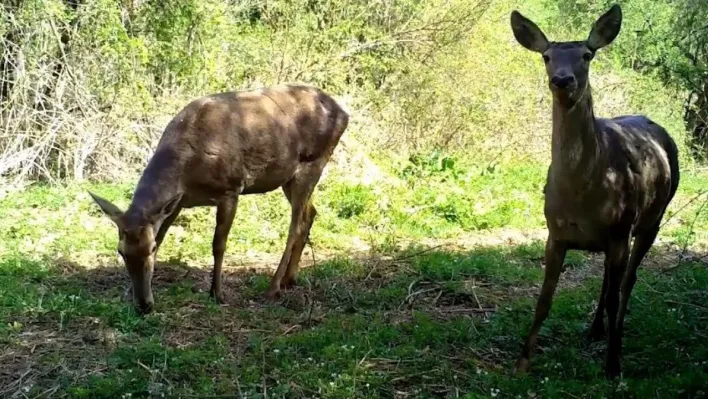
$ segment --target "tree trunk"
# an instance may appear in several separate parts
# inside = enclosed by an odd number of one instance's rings
[[[686,105],[685,123],[690,135],[689,139],[692,146],[692,155],[696,158],[704,160],[708,160],[708,77],[704,79],[703,87],[695,90],[691,93],[691,98]]]

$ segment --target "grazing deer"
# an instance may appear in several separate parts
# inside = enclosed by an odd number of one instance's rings
[[[590,63],[597,50],[610,44],[620,32],[622,13],[619,5],[615,5],[595,22],[586,41],[550,42],[536,24],[516,11],[511,12],[511,24],[516,40],[527,49],[542,54],[553,98],[552,161],[547,176],[544,211],[549,233],[545,250],[545,276],[536,307],[534,320],[516,365],[517,372],[528,372],[531,353],[535,346],[538,333],[551,308],[552,300],[567,250],[584,250],[605,253],[604,278],[599,303],[588,337],[597,340],[605,335],[604,310],[608,317],[608,344],[605,371],[608,377],[618,376],[621,371],[620,361],[624,318],[631,292],[636,280],[637,268],[656,238],[662,218],[677,189],[679,182],[678,149],[665,129],[644,116],[622,116],[611,119],[595,118],[588,79]],[[633,236],[635,241],[630,252],[630,242]]]
[[[323,170],[347,126],[349,116],[331,97],[315,87],[291,84],[255,90],[215,94],[194,100],[179,112],[166,127],[154,153],[137,184],[131,204],[125,213],[110,202],[92,193],[92,197],[105,214],[117,225],[119,233],[118,251],[124,260],[131,279],[136,306],[141,313],[152,311],[153,301],[151,282],[156,254],[170,226],[184,207],[216,206],[216,226],[213,239],[214,266],[210,294],[218,303],[222,302],[221,273],[224,253],[240,195],[266,193],[281,187],[292,208],[291,219],[286,247],[266,295],[269,300],[277,298],[281,289],[293,285],[300,258],[316,214],[310,198]]]

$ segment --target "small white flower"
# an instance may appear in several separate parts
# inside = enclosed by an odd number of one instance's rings
[[[279,349],[274,349],[273,352],[277,354],[281,352],[280,351]]]

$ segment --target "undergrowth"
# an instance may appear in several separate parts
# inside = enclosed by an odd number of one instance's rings
[[[704,397],[708,364],[706,296],[708,277],[704,255],[708,218],[703,197],[706,177],[687,171],[658,241],[645,263],[630,304],[624,354],[624,380],[613,384],[603,380],[604,343],[588,345],[582,340],[600,289],[602,258],[572,251],[550,318],[544,327],[530,377],[513,377],[510,370],[529,322],[542,275],[543,237],[542,196],[545,168],[534,163],[478,168],[456,156],[431,154],[381,166],[382,177],[375,184],[351,183],[330,173],[315,194],[318,217],[312,231],[312,246],[295,289],[286,292],[278,305],[262,301],[271,272],[261,270],[275,264],[284,244],[289,208],[281,192],[243,197],[229,240],[224,283],[227,306],[221,308],[208,299],[214,210],[192,209],[179,217],[160,252],[154,278],[156,311],[140,318],[123,296],[130,281],[116,255],[117,231],[85,194],[88,188],[126,207],[134,184],[71,184],[66,187],[37,184],[1,199],[0,219],[14,221],[0,225],[0,352],[4,367],[0,380],[0,394],[61,397],[201,397],[220,394],[241,397],[579,397]],[[254,268],[240,267],[247,259]]]

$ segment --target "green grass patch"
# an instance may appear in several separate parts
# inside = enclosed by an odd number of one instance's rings
[[[586,345],[584,336],[600,286],[600,272],[580,255],[562,278],[573,281],[558,291],[551,316],[541,331],[531,376],[519,378],[510,374],[521,341],[531,321],[535,295],[542,280],[538,245],[484,248],[465,253],[432,250],[416,256],[396,255],[407,260],[375,264],[336,259],[302,271],[299,287],[287,293],[280,304],[266,304],[260,296],[268,277],[245,271],[228,272],[225,282],[231,299],[227,307],[214,306],[199,288],[207,281],[209,270],[191,269],[188,278],[171,280],[169,276],[184,275],[185,266],[162,265],[156,276],[156,312],[140,318],[121,297],[121,288],[102,290],[109,281],[121,286],[127,282],[121,270],[79,269],[70,272],[48,260],[39,262],[14,259],[1,264],[2,294],[0,341],[5,348],[28,356],[14,358],[11,370],[22,370],[31,358],[35,378],[16,388],[32,396],[52,388],[55,397],[90,397],[210,395],[279,396],[293,397],[372,398],[394,397],[402,393],[418,397],[460,396],[473,397],[644,397],[658,393],[663,397],[700,397],[708,370],[706,287],[708,271],[702,263],[686,264],[666,275],[653,270],[642,271],[630,305],[625,339],[624,378],[620,384],[605,382],[603,373],[604,343]],[[578,282],[566,274],[585,270],[588,277]]]
[[[624,356],[625,378],[619,383],[607,383],[603,376],[604,343],[586,344],[584,336],[600,291],[601,260],[580,252],[570,251],[551,315],[540,333],[531,376],[513,377],[510,370],[531,320],[542,276],[543,241],[477,244],[471,248],[436,246],[474,235],[496,236],[499,230],[532,231],[543,230],[542,197],[545,168],[538,165],[515,165],[478,169],[449,156],[433,155],[387,166],[388,176],[376,185],[344,183],[330,176],[316,193],[315,201],[319,214],[311,235],[318,255],[316,266],[302,269],[297,286],[274,305],[261,299],[271,276],[246,269],[227,268],[224,281],[227,306],[219,307],[208,298],[211,270],[196,265],[210,265],[214,209],[192,209],[181,215],[167,238],[154,278],[155,312],[140,318],[123,296],[130,280],[115,254],[116,230],[89,199],[87,188],[127,207],[133,185],[73,185],[65,188],[40,184],[7,196],[0,205],[0,219],[13,221],[0,225],[0,351],[4,364],[0,395],[70,397],[137,397],[233,395],[247,397],[329,397],[333,398],[450,397],[687,397],[705,396],[708,367],[707,269],[699,258],[708,222],[701,194],[707,178],[687,172],[660,237],[694,257],[667,273],[678,255],[665,245],[656,245],[634,291],[627,320]],[[279,255],[284,244],[290,210],[283,194],[244,197],[229,242],[229,253],[261,252]],[[345,257],[346,251],[364,246],[364,258]],[[430,247],[414,244],[431,238]]]

